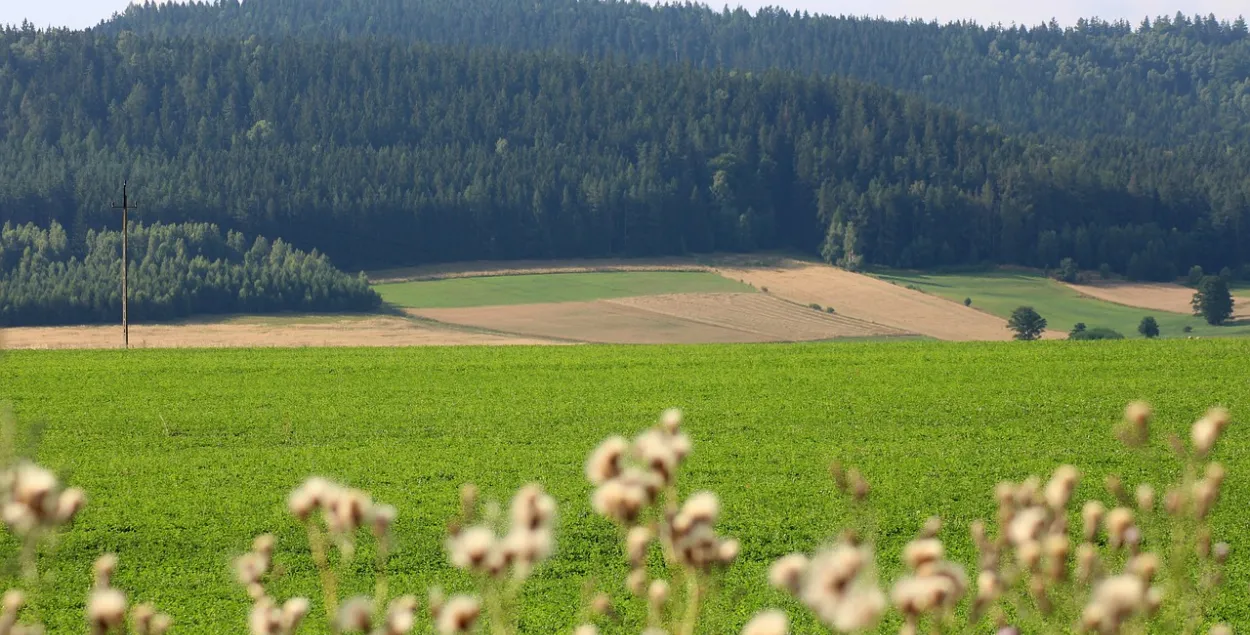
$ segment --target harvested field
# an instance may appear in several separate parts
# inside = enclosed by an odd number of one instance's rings
[[[1003,340],[1012,339],[1005,320],[939,297],[909,289],[867,276],[824,265],[795,261],[786,261],[772,267],[720,268],[718,272],[731,279],[744,281],[781,298],[802,304],[817,303],[823,306],[832,306],[841,315],[886,328],[954,341]]]
[[[907,335],[901,330],[870,324],[844,316],[830,315],[762,294],[676,294],[608,300],[468,308],[414,310],[412,314],[442,322],[544,338],[561,338],[587,342],[633,344],[730,343],[826,340],[835,338]]]
[[[870,337],[911,335],[905,331],[866,322],[845,316],[825,313],[809,307],[800,306],[767,294],[751,293],[747,294],[685,294],[650,296],[609,300],[613,304],[638,308],[707,325],[755,333],[766,336],[772,341],[811,341],[847,337]]]
[[[1097,281],[1087,284],[1068,284],[1067,286],[1083,295],[1109,302],[1129,306],[1189,315],[1193,313],[1191,303],[1194,293],[1194,289],[1171,283],[1152,283],[1105,281]],[[1250,318],[1250,297],[1234,294],[1234,320]]]
[[[292,318],[205,321],[152,325],[131,325],[130,344],[132,348],[299,347],[382,347],[455,345],[553,344],[548,340],[468,331],[427,324],[401,317],[375,316],[362,319],[312,320]],[[0,328],[0,345],[12,349],[71,349],[120,348],[122,330],[116,324],[86,326]]]

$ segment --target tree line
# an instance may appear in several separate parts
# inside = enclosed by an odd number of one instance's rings
[[[1164,15],[1134,24],[1081,19],[1076,25],[983,26],[968,22],[948,24],[827,16],[767,7],[753,14],[743,9],[717,11],[700,4],[604,0],[461,0],[218,0],[203,2],[134,5],[98,29],[115,35],[127,31],[172,37],[207,36],[244,39],[252,35],[324,39],[381,38],[513,50],[555,50],[592,58],[757,70],[784,68],[804,74],[835,74],[887,86],[1004,126],[1012,132],[1040,132],[1080,139],[1107,134],[1176,145],[1202,141],[1243,142],[1250,138],[1250,41],[1245,20],[1219,21],[1213,16]]]
[[[166,320],[195,314],[370,310],[380,305],[380,297],[370,288],[363,276],[352,277],[334,268],[324,254],[299,251],[280,239],[271,242],[260,236],[250,241],[241,232],[223,232],[212,224],[135,224],[129,228],[130,285],[130,316],[137,321]],[[0,326],[76,324],[119,321],[121,313],[121,232],[88,230],[81,252],[72,246],[65,228],[54,222],[47,228],[6,223],[0,230]]]
[[[0,221],[61,223],[74,245],[114,221],[108,206],[118,182],[129,176],[146,222],[211,222],[229,230],[283,237],[302,249],[318,249],[346,267],[479,259],[646,255],[786,248],[821,254],[832,263],[923,267],[989,262],[1055,267],[1064,257],[1144,278],[1166,279],[1196,263],[1210,270],[1241,265],[1250,245],[1250,154],[1246,146],[1192,145],[1162,151],[1144,142],[1110,138],[1044,141],[1006,135],[965,116],[880,87],[836,77],[811,77],[780,70],[754,72],[576,58],[556,53],[511,53],[376,40],[183,38],[11,29],[0,32],[0,102]]]

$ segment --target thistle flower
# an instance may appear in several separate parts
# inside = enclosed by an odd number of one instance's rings
[[[457,535],[449,538],[447,542],[447,549],[451,562],[455,567],[466,570],[481,571],[485,570],[488,558],[495,549],[496,545],[496,536],[490,528],[482,526],[475,526],[461,532]]]
[[[310,609],[310,602],[306,598],[298,597],[287,600],[283,605],[280,611],[279,618],[279,625],[283,633],[291,633],[295,632],[302,621],[308,613]]]
[[[1132,402],[1127,406],[1124,415],[1125,425],[1117,435],[1121,441],[1127,445],[1135,447],[1144,444],[1149,438],[1148,425],[1151,414],[1151,408],[1146,402]]]
[[[626,587],[629,592],[636,596],[642,596],[646,590],[647,575],[645,570],[640,568],[636,568],[631,570],[626,579]]]
[[[584,624],[579,626],[574,630],[573,635],[599,635],[599,630],[594,624]]]
[[[1213,408],[1202,418],[1194,424],[1191,430],[1191,439],[1198,455],[1202,457],[1209,453],[1228,423],[1228,412],[1222,408]]]
[[[1155,554],[1149,553],[1141,553],[1130,559],[1126,567],[1129,572],[1138,576],[1145,584],[1149,584],[1153,579],[1159,567],[1159,559]]]
[[[93,565],[93,569],[95,582],[95,586],[99,588],[105,588],[109,586],[118,563],[118,557],[114,554],[104,554],[96,559]]]
[[[592,506],[597,513],[608,518],[624,524],[632,523],[638,516],[648,501],[647,491],[642,487],[629,483],[624,478],[618,478],[609,481],[597,488],[592,495]]]
[[[718,557],[721,564],[731,564],[738,556],[740,549],[740,542],[736,539],[729,539],[721,542],[718,547]]]
[[[638,567],[642,565],[645,560],[648,546],[653,538],[653,532],[648,528],[639,526],[631,528],[626,537],[626,553],[631,566]]]
[[[767,610],[756,614],[743,628],[742,635],[788,635],[788,618],[784,612],[777,610]]]
[[[58,499],[56,515],[56,522],[62,524],[67,523],[73,519],[85,504],[86,500],[85,492],[78,488],[71,488],[62,492]]]
[[[1137,504],[1140,511],[1147,512],[1153,511],[1155,504],[1155,491],[1149,484],[1143,483],[1138,486],[1135,493]]]
[[[1140,577],[1130,574],[1123,574],[1106,579],[1095,588],[1091,604],[1087,606],[1086,617],[1090,615],[1089,607],[1098,607],[1091,613],[1099,618],[1098,627],[1104,631],[1116,631],[1121,624],[1135,613],[1143,609],[1145,604],[1146,586]]]
[[[268,568],[268,563],[262,554],[254,552],[250,552],[237,558],[235,562],[235,567],[236,579],[241,585],[246,586],[259,583],[266,572]]]
[[[510,509],[512,527],[534,531],[552,526],[557,508],[554,498],[545,493],[541,486],[537,484],[529,484],[519,489],[512,501]]]
[[[679,534],[689,533],[697,525],[713,525],[719,513],[719,501],[714,493],[704,491],[692,495],[684,504],[672,523],[673,531]]]
[[[1036,541],[1030,541],[1019,545],[1016,550],[1016,555],[1021,566],[1030,571],[1036,571],[1040,564],[1042,552],[1041,545]]]
[[[780,590],[786,591],[793,595],[797,595],[800,590],[803,578],[808,566],[808,559],[805,555],[796,553],[785,556],[773,563],[769,570],[768,580],[771,585]]]
[[[669,586],[667,582],[663,580],[654,580],[651,584],[648,590],[648,599],[654,610],[659,611],[667,602],[669,595]]]
[[[884,594],[876,588],[866,588],[852,591],[845,600],[837,605],[832,615],[832,619],[827,622],[839,631],[848,632],[856,632],[870,629],[876,625],[886,609],[886,599]]]
[[[110,588],[99,588],[91,593],[87,606],[87,616],[89,627],[93,633],[106,633],[111,630],[120,628],[124,622],[127,604],[125,596],[121,591]]]
[[[385,621],[385,635],[402,635],[411,631],[415,624],[415,613],[417,606],[417,600],[415,596],[405,595],[391,601],[388,606]]]
[[[1133,526],[1134,520],[1132,510],[1124,507],[1117,507],[1106,514],[1105,525],[1111,547],[1118,548],[1130,542],[1130,530]]]
[[[1017,547],[1029,543],[1035,542],[1040,536],[1045,525],[1047,514],[1046,509],[1039,507],[1030,507],[1016,514],[1007,529],[1007,535],[1010,542]]]
[[[628,442],[621,436],[612,436],[605,440],[593,451],[588,460],[585,469],[588,480],[593,484],[598,486],[619,475],[622,469],[621,462],[629,447]]]
[[[1075,467],[1068,465],[1063,465],[1057,469],[1045,488],[1044,495],[1047,504],[1053,511],[1060,511],[1066,507],[1079,479],[1079,474]]]
[[[368,518],[373,534],[377,537],[387,536],[396,519],[398,514],[397,510],[394,506],[386,504],[374,504],[369,511]]]
[[[904,563],[912,570],[917,570],[928,564],[938,561],[943,557],[944,552],[942,543],[938,540],[930,538],[921,540],[913,540],[904,547],[903,558]]]
[[[464,595],[457,595],[448,600],[440,612],[437,622],[438,632],[442,635],[453,635],[469,632],[474,626],[480,614],[480,604],[477,598]]]
[[[372,629],[372,603],[367,597],[357,596],[348,600],[341,605],[336,618],[337,632],[354,632],[369,633]]]
[[[649,430],[636,437],[634,444],[634,452],[639,462],[659,476],[665,485],[669,485],[673,483],[676,477],[678,458],[676,453],[671,445],[669,437],[659,430]]]
[[[249,630],[252,635],[272,635],[282,632],[282,611],[276,608],[272,600],[267,597],[261,597],[255,602],[249,615]]]

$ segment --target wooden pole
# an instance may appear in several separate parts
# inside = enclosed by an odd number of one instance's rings
[[[123,182],[123,202],[120,206],[113,204],[113,209],[121,209],[123,222],[122,233],[123,237],[122,250],[122,315],[123,337],[123,347],[128,349],[128,213],[133,207],[129,204],[128,195],[128,181]]]

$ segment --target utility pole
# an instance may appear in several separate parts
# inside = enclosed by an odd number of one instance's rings
[[[128,349],[128,212],[136,207],[130,205],[128,198],[128,181],[123,182],[123,200],[122,205],[112,204],[112,208],[122,210],[122,287],[122,315],[123,337],[123,347]]]

